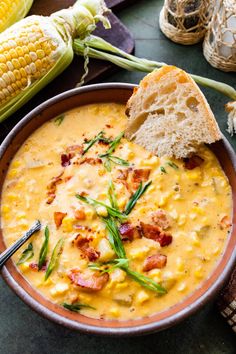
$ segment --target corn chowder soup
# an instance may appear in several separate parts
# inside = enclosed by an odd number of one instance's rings
[[[206,147],[201,147],[197,155],[183,160],[156,157],[123,137],[126,124],[125,109],[123,105],[109,103],[83,106],[45,123],[29,137],[19,150],[11,163],[5,180],[1,203],[1,219],[4,237],[7,247],[14,242],[38,219],[42,222],[42,229],[14,255],[13,259],[27,280],[47,298],[71,311],[76,311],[93,318],[126,320],[148,316],[173,306],[195,290],[212,272],[224,249],[231,222],[231,188],[214,154]]]

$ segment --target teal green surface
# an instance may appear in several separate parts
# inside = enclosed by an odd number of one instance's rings
[[[36,314],[13,293],[0,278],[0,354],[140,354],[236,354],[236,337],[219,313],[214,303],[209,304],[196,314],[182,323],[172,328],[156,334],[135,338],[123,338],[119,339],[113,338],[97,337],[74,332],[54,324]],[[221,72],[212,68],[204,59],[201,48],[201,44],[187,47],[175,44],[164,37],[158,27],[158,15],[163,1],[150,0],[148,1],[137,1],[136,4],[119,13],[119,16],[132,32],[136,41],[136,55],[176,65],[190,72],[223,81],[236,87],[236,74]],[[236,149],[236,137],[230,138],[227,132],[226,116],[223,105],[229,100],[211,90],[204,90],[210,104],[215,113],[221,129]],[[118,73],[109,77],[108,81],[127,82],[136,83],[142,78],[143,74],[120,71]]]

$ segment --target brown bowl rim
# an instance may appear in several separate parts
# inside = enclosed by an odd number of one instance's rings
[[[164,318],[157,322],[152,322],[152,315],[150,318],[150,322],[143,325],[135,325],[136,320],[133,320],[134,326],[118,327],[106,327],[84,324],[57,314],[38,302],[26,292],[12,276],[8,269],[8,263],[2,269],[2,276],[11,289],[28,305],[35,311],[44,317],[68,328],[86,333],[101,335],[118,336],[129,336],[142,335],[159,331],[170,327],[190,316],[199,310],[219,292],[228,279],[236,261],[236,251],[235,249],[220,275],[212,285],[196,300],[192,304],[185,307],[180,311],[169,317]],[[5,138],[0,147],[0,161],[5,152],[9,147],[13,138],[17,136],[28,122],[48,108],[56,104],[61,100],[84,93],[101,90],[113,90],[111,89],[126,90],[132,92],[136,85],[124,83],[105,83],[100,84],[95,84],[70,90],[56,96],[46,101],[38,106],[21,119]],[[236,172],[236,154],[228,141],[223,135],[222,143],[232,164]],[[228,239],[230,240],[235,232],[234,226]],[[228,244],[223,255],[220,260],[224,259],[224,254],[228,247]],[[110,324],[114,321],[103,321]],[[116,321],[121,324],[127,321]],[[14,272],[18,272],[15,267]],[[196,288],[195,292],[200,290]],[[96,320],[101,323],[102,320]]]

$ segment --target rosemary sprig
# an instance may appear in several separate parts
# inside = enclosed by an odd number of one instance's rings
[[[45,279],[46,281],[51,274],[57,265],[58,263],[58,261],[63,249],[64,239],[61,238],[57,243],[54,248],[52,254],[51,259],[46,272],[45,277]]]
[[[17,261],[17,265],[19,265],[23,263],[28,260],[29,260],[34,256],[33,245],[32,243],[29,243],[27,248],[23,251],[21,256],[18,262]]]
[[[76,312],[80,312],[81,309],[85,308],[94,309],[95,311],[95,308],[89,305],[78,302],[73,304],[64,303],[61,305],[65,308],[71,311]]]
[[[152,291],[156,292],[160,294],[164,294],[167,292],[165,288],[164,288],[159,284],[154,281],[150,278],[142,274],[132,270],[131,269],[127,267],[128,268],[124,268],[125,272],[134,280],[142,286]]]
[[[118,203],[117,200],[117,196],[115,191],[115,187],[113,182],[114,181],[110,180],[108,190],[109,202],[110,200],[111,207],[119,211]]]
[[[178,170],[179,168],[174,162],[168,161],[166,164],[173,168],[173,169]]]
[[[49,235],[49,231],[48,226],[46,226],[44,236],[45,234],[45,238],[44,241],[40,250],[39,257],[38,266],[38,270],[42,270],[41,269],[44,264],[46,260],[46,258],[48,251]]]
[[[60,126],[62,123],[65,117],[65,116],[66,115],[62,114],[60,115],[54,119],[54,121],[55,125]]]
[[[143,185],[141,181],[140,184],[138,188],[131,198],[130,199],[127,204],[124,212],[127,216],[130,213],[136,204],[138,200],[145,192],[152,182],[153,181],[148,181]]]
[[[110,216],[110,217],[105,218],[103,217],[102,219],[106,226],[106,228],[108,232],[108,238],[111,245],[111,246],[115,252],[119,259],[122,258],[126,258],[126,255],[124,247],[121,239],[119,230],[116,222],[114,218]]]
[[[109,215],[109,216],[117,218],[123,220],[127,218],[127,216],[122,213],[118,210],[112,207],[111,207],[104,203],[96,200],[89,197],[81,196],[80,194],[76,194],[76,198],[77,198],[82,201],[96,208],[98,206],[102,206],[106,208]]]

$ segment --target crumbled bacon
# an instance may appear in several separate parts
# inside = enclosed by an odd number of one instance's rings
[[[151,239],[155,241],[159,242],[160,246],[163,247],[169,245],[172,241],[172,236],[169,234],[163,231],[160,227],[156,225],[146,224],[142,222],[140,224],[142,233],[144,237]]]
[[[70,161],[72,157],[71,154],[62,154],[61,157],[61,165],[62,167],[66,167],[70,165],[71,163],[71,161]]]
[[[87,274],[83,273],[78,269],[71,269],[68,275],[69,278],[74,284],[83,288],[90,291],[99,291],[105,286],[109,279],[109,275],[106,273],[102,274],[98,272],[89,273]]]
[[[57,176],[52,178],[50,182],[47,187],[47,204],[51,204],[55,198],[56,196],[56,189],[58,184],[62,183],[62,179],[61,176],[63,175],[64,171],[63,171]]]
[[[79,209],[75,209],[74,212],[74,217],[78,220],[84,220],[86,219],[86,215],[84,209],[82,208],[77,208]]]
[[[126,181],[128,177],[129,171],[129,169],[120,169],[118,170],[119,174],[117,177],[117,179],[124,181]]]
[[[152,169],[134,169],[132,175],[132,181],[133,183],[137,183],[139,184],[140,182],[144,182],[148,180],[151,170]]]
[[[57,228],[59,228],[61,225],[64,218],[67,214],[68,213],[58,212],[54,212],[54,222]]]
[[[29,265],[30,268],[34,271],[35,271],[35,272],[39,270],[38,268],[38,264],[34,262],[31,262]],[[46,271],[47,267],[47,263],[45,261],[45,265],[44,263],[41,269],[42,271]]]
[[[167,216],[165,211],[161,209],[158,209],[158,210],[152,213],[152,218],[153,222],[163,229],[163,230],[167,229],[170,225],[170,221],[168,217]]]
[[[123,223],[119,228],[120,236],[121,234],[121,239],[124,241],[129,240],[127,241],[132,241],[134,237],[135,227],[128,222],[127,223]]]
[[[93,165],[100,164],[102,164],[102,160],[103,159],[99,158],[86,157],[82,159],[79,163],[80,165],[86,163]]]
[[[167,262],[167,256],[165,255],[160,254],[156,254],[151,256],[150,256],[145,259],[143,267],[143,271],[149,271],[156,268],[160,269],[165,267]]]
[[[222,230],[226,228],[228,228],[232,226],[232,224],[231,224],[229,216],[225,215],[220,221],[219,225]]]
[[[186,158],[183,159],[184,163],[184,167],[189,170],[191,170],[201,165],[204,161],[204,159],[197,155],[193,155],[192,157]]]
[[[86,237],[82,237],[79,233],[75,238],[74,243],[79,249],[82,252],[83,256],[88,258],[90,262],[91,261],[95,261],[99,258],[100,254],[100,252],[96,251],[94,248],[89,245],[89,243],[91,240],[91,238]]]
[[[66,149],[66,151],[69,155],[70,153],[71,158],[75,156],[77,154],[78,154],[82,155],[84,150],[83,151],[83,147],[80,145],[70,145],[72,146],[68,146]]]

